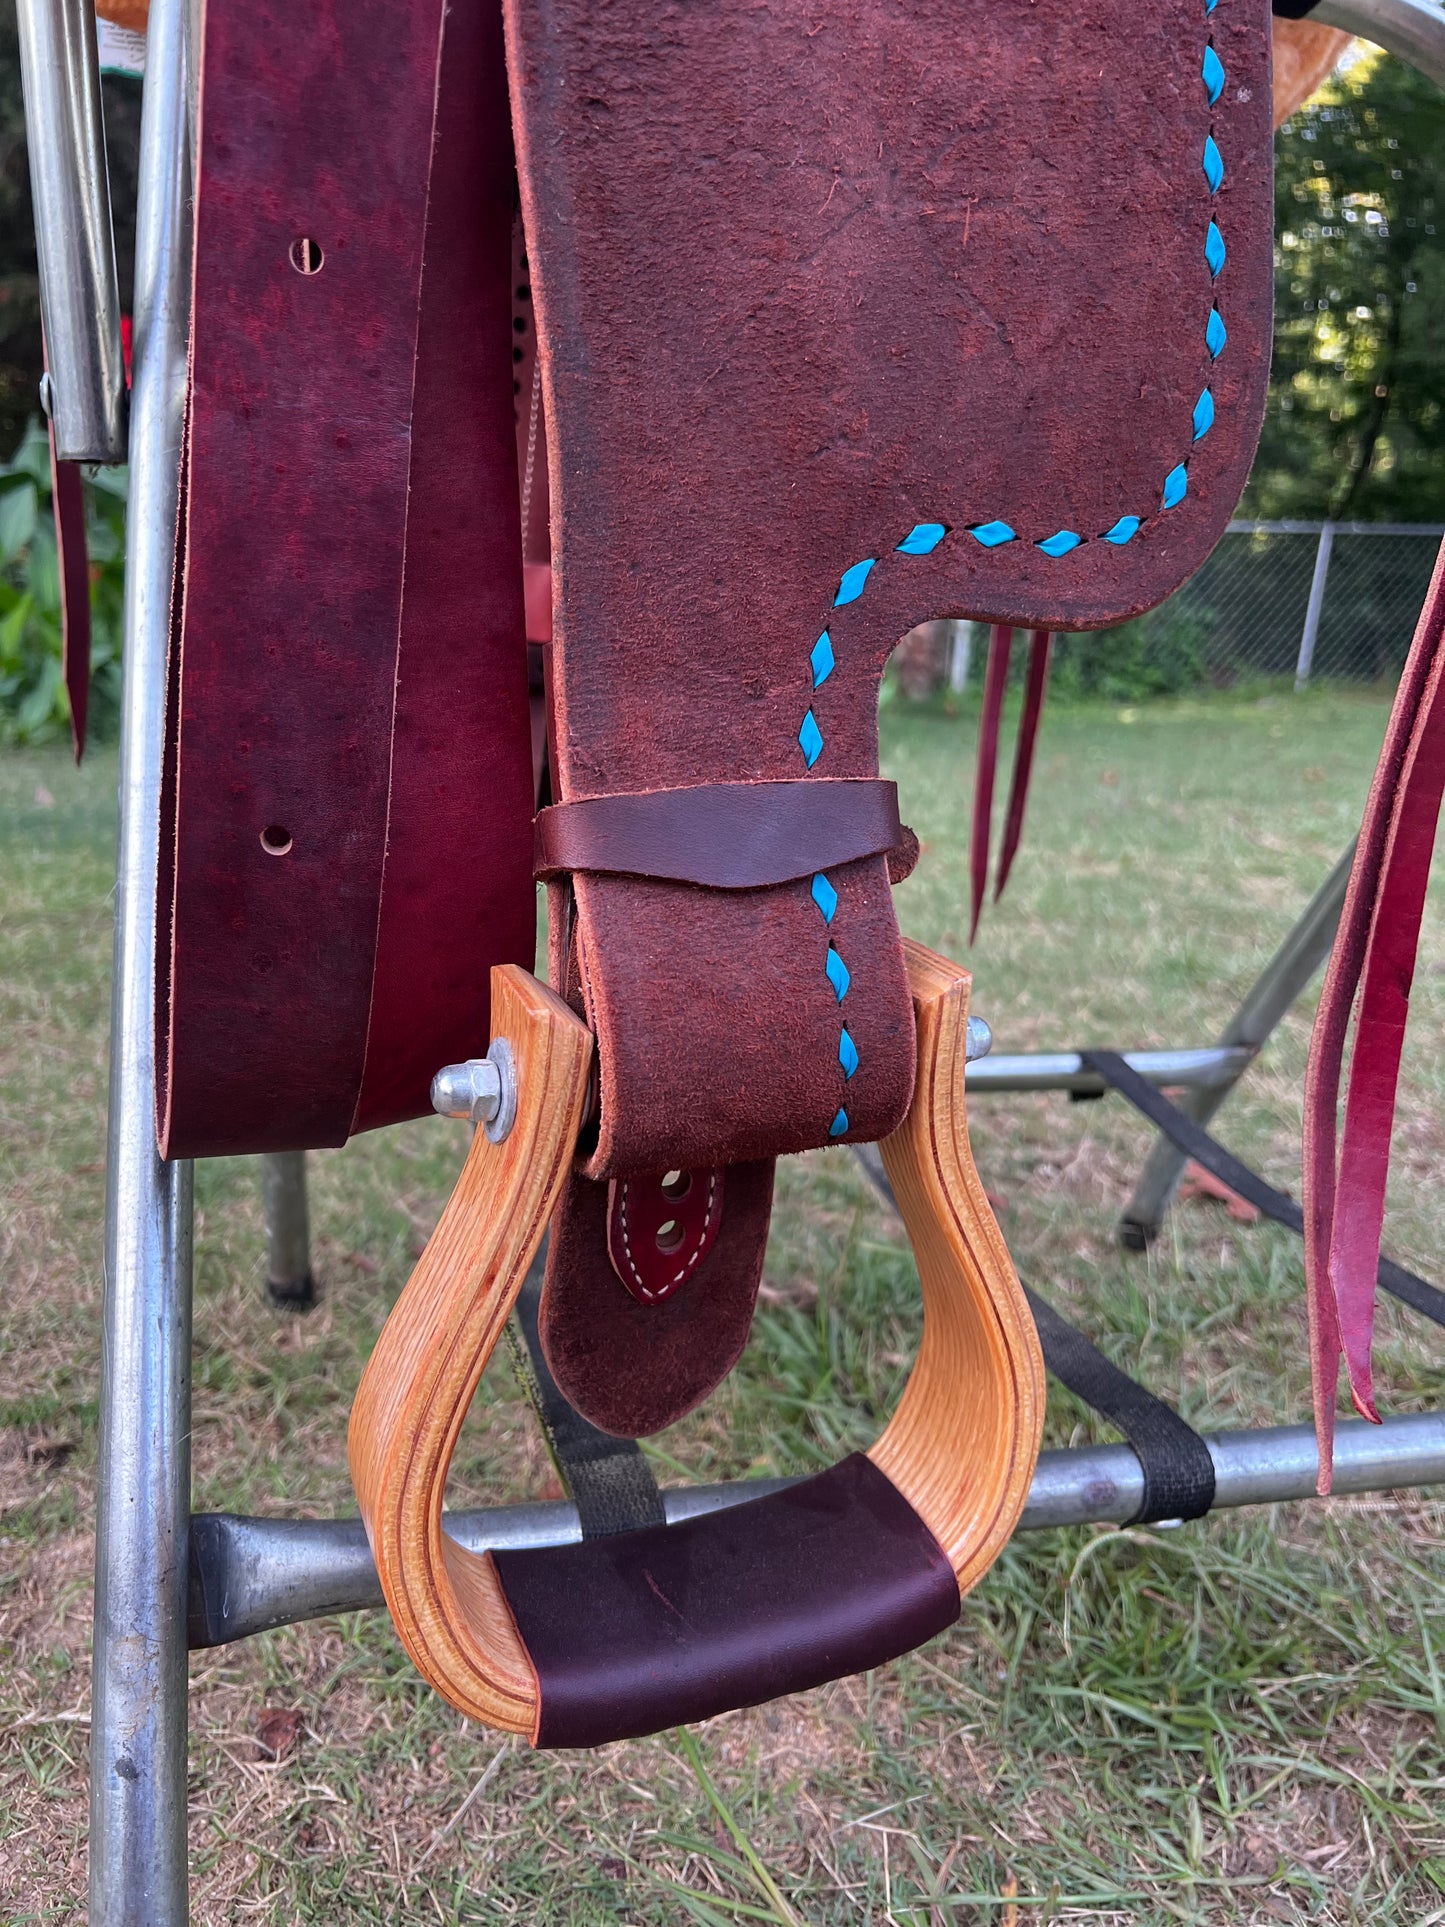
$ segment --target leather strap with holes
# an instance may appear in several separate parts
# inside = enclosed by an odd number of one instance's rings
[[[274,15],[240,0],[209,0],[205,16],[186,493],[169,711],[159,1016],[161,1146],[171,1157],[335,1144],[353,1131],[423,1112],[434,1070],[487,1047],[489,963],[533,960],[532,801],[510,346],[512,186],[500,20],[489,0],[331,0]]]

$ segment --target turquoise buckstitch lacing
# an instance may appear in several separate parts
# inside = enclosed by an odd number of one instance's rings
[[[932,554],[951,532],[945,524],[919,523],[896,545],[895,553],[912,556]],[[1216,106],[1226,86],[1226,72],[1210,33],[1206,41],[1199,74],[1210,110]],[[859,600],[879,557],[866,557],[844,571],[834,601],[835,609]],[[837,667],[830,631],[825,628],[810,652],[811,688],[817,691]],[[985,550],[1005,546],[1019,539],[1015,530],[1000,518],[969,525],[965,531]],[[1212,120],[1202,148],[1201,164],[1211,197],[1217,194],[1226,175]],[[1187,455],[1164,477],[1157,514],[1168,512],[1185,499],[1188,484]],[[824,738],[812,708],[808,707],[796,738],[809,771],[823,754]],[[1035,546],[1053,559],[1063,559],[1090,540],[1073,529],[1062,528],[1036,541]],[[1194,405],[1191,420],[1191,447],[1203,439],[1215,422],[1215,405],[1211,387],[1206,384]],[[1228,254],[1216,220],[1209,220],[1203,252],[1211,283],[1218,281]],[[851,977],[830,935],[825,962],[826,975],[840,1007],[848,993]],[[812,878],[811,896],[830,932],[838,905],[837,892],[821,872]],[[1217,361],[1227,343],[1227,329],[1214,301],[1205,326],[1205,346],[1211,364]],[[1125,514],[1097,538],[1118,547],[1128,543],[1149,518]],[[838,1059],[846,1083],[859,1068],[859,1053],[845,1023],[841,1026]],[[840,1106],[829,1128],[830,1139],[842,1136],[850,1128],[847,1110]],[[1206,20],[1213,15],[1219,0],[1203,0]]]

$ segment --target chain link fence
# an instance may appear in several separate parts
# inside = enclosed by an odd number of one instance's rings
[[[1196,575],[1155,611],[1133,623],[1089,636],[1061,636],[1056,640],[1055,679],[1086,694],[1143,695],[1267,680],[1289,680],[1299,687],[1316,680],[1393,683],[1403,665],[1445,525],[1237,520]],[[924,697],[945,682],[958,692],[980,681],[987,652],[986,624],[930,623],[904,641],[896,660],[896,675],[903,695]]]
[[[1394,681],[1402,667],[1445,527],[1362,523],[1236,522],[1198,573],[1157,613],[1156,623],[1168,610],[1196,625],[1207,679],[1221,685],[1242,679],[1291,677],[1299,687],[1311,680]]]

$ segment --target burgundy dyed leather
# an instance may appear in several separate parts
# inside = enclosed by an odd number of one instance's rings
[[[52,502],[59,579],[62,650],[62,673],[70,704],[72,746],[77,765],[82,759],[86,738],[91,649],[90,582],[83,487],[79,463],[57,460],[52,426],[49,433]]]
[[[632,1295],[645,1305],[658,1303],[671,1296],[691,1278],[714,1245],[722,1219],[726,1192],[726,1170],[718,1167],[699,1173],[657,1173],[612,1180],[608,1187],[608,1253],[614,1271]]]
[[[998,900],[1004,892],[1021,839],[1039,726],[1043,708],[1050,662],[1052,638],[1047,630],[1035,630],[1030,637],[1029,659],[1003,838],[995,882],[994,901]]]
[[[887,652],[914,621],[960,613],[1067,628],[1111,622],[1156,602],[1203,561],[1232,511],[1254,446],[1268,365],[1271,223],[1267,13],[1261,4],[1172,0],[1143,14],[1121,0],[978,11],[970,31],[950,4],[831,10],[823,31],[805,6],[683,10],[666,18],[557,0],[506,0],[521,181],[551,449],[557,576],[553,720],[560,799],[683,782],[805,774],[798,730],[811,710],[823,741],[818,776],[876,773],[876,681]],[[844,1097],[817,913],[803,885],[763,903],[707,902],[673,887],[586,876],[576,884],[584,983],[602,1054],[602,1127],[595,1175],[823,1143]],[[848,1137],[880,1135],[899,1120],[912,1082],[905,993],[882,863],[862,866],[833,936],[852,971],[851,1013],[869,1035],[847,1097]],[[736,988],[717,1024],[671,1025],[668,1010],[705,1010],[720,959]],[[1199,75],[1212,37],[1228,82],[1212,109]],[[845,570],[878,558],[862,597],[834,609]],[[896,549],[923,522],[951,530],[929,556]],[[705,1139],[678,1092],[719,1091]],[[815,689],[809,654],[826,626],[837,668]],[[1204,253],[1211,219],[1228,241],[1228,263],[1212,282]],[[966,531],[1004,517],[1019,539],[990,550]],[[1202,160],[1211,127],[1225,164],[1224,185],[1211,195]],[[1230,338],[1213,361],[1204,334],[1216,293]],[[1091,538],[1060,559],[1034,546],[1066,527]],[[1186,499],[1162,512],[1164,477],[1186,463]],[[1096,539],[1134,512],[1145,524],[1124,547]],[[1192,411],[1207,384],[1216,422],[1196,444]]]
[[[990,850],[993,801],[1003,706],[1012,651],[1013,629],[1010,625],[994,625],[991,632],[980,718],[970,843],[971,914],[969,940],[973,943],[986,894]]]
[[[1157,602],[1203,562],[1232,513],[1254,448],[1267,378],[1272,278],[1268,13],[1259,0],[1167,0],[1143,13],[1123,0],[1047,0],[1026,10],[850,4],[820,16],[797,0],[652,13],[567,0],[503,0],[553,509],[552,775],[558,801],[710,782],[877,776],[877,683],[891,647],[915,622],[947,615],[1070,629],[1117,621]],[[912,1093],[913,1029],[885,861],[876,857],[826,871],[826,918],[809,880],[725,895],[665,882],[580,873],[565,917],[554,885],[554,981],[577,974],[582,1008],[598,1037],[601,1107],[589,1179],[749,1160],[894,1129]],[[623,1292],[598,1263],[597,1334]],[[1227,77],[1213,106],[1201,75],[1211,45]],[[1229,251],[1216,278],[1205,255],[1212,225]],[[1067,530],[1086,539],[1060,557],[1037,546]],[[1217,191],[1206,175],[1207,138],[1224,158]],[[994,547],[974,533],[998,521],[1015,537]],[[1205,336],[1217,297],[1227,345]],[[836,996],[830,952],[848,971],[844,1002]],[[1184,499],[1164,509],[1169,476],[1186,480]],[[1102,538],[1139,516],[1129,542]]]
[[[538,1681],[540,1704],[535,1744],[545,1747],[587,1747],[655,1732],[872,1668],[913,1649],[957,1620],[960,1604],[957,1581],[944,1553],[912,1508],[870,1460],[856,1453],[828,1471],[767,1498],[680,1524],[539,1551],[492,1553],[491,1558]]]
[[[449,1],[445,19],[418,324],[387,839],[364,1074],[352,1130],[362,1130],[428,1111],[430,1078],[442,1064],[484,1051],[489,1037],[489,977],[494,961],[535,962],[535,902],[523,827],[532,807],[530,712],[518,582],[513,417],[501,368],[510,306],[512,155],[500,17],[493,0]]]
[[[580,872],[666,879],[722,890],[754,890],[791,881],[874,855],[885,855],[902,842],[896,784],[878,779],[795,781],[708,784],[576,800],[541,811],[536,822],[534,873],[542,879]]]
[[[441,0],[363,0],[274,13],[232,0],[211,0],[206,10],[183,598],[170,719],[175,828],[161,962],[162,1146],[173,1157],[340,1143],[351,1131],[425,1110],[429,1078],[441,1063],[486,1048],[490,963],[532,960],[535,922],[526,825],[532,811],[515,443],[505,375],[511,342],[510,172],[499,21],[484,0],[442,8]],[[304,237],[320,246],[320,272],[298,273],[291,250]]]
[[[1321,1492],[1329,1490],[1338,1368],[1344,1356],[1356,1409],[1375,1419],[1371,1364],[1374,1306],[1396,1088],[1422,911],[1445,780],[1445,549],[1443,545],[1397,693],[1366,809],[1346,899],[1316,1018],[1306,1082],[1303,1159],[1306,1265]],[[1342,1143],[1337,1146],[1336,1117],[1344,1050],[1357,989],[1360,997]]]
[[[763,1264],[773,1187],[773,1163],[762,1161],[730,1165],[725,1174],[725,1210],[718,1214],[710,1246],[689,1277],[660,1300],[647,1303],[624,1285],[609,1255],[609,1184],[572,1175],[554,1219],[538,1320],[542,1343],[553,1376],[571,1403],[600,1429],[622,1436],[648,1436],[677,1421],[706,1396],[734,1365],[747,1340]]]

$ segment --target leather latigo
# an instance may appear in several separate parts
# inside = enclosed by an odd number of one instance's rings
[[[760,10],[725,1],[652,13],[567,0],[503,0],[553,505],[552,767],[559,802],[694,783],[877,775],[877,685],[889,651],[915,622],[958,615],[1045,630],[1101,627],[1152,607],[1202,563],[1223,530],[1246,477],[1264,404],[1271,317],[1269,16],[1258,0],[1168,0],[1143,12],[1122,0],[1058,0],[961,16],[951,0],[818,11],[791,0]],[[602,1109],[587,1179],[712,1166],[889,1132],[905,1113],[913,1076],[913,1035],[884,858],[827,871],[826,919],[807,881],[726,896],[678,883],[579,873],[571,934],[586,1012],[598,1036]]]
[[[513,412],[509,390],[512,174],[500,23],[492,0],[355,0],[277,12],[238,0],[210,0],[206,7],[183,571],[169,713],[168,816],[160,966],[161,1142],[169,1156],[316,1146],[426,1109],[429,1078],[442,1062],[486,1049],[489,963],[533,960],[535,902],[527,864],[531,787]],[[388,47],[387,85],[376,86],[377,47]]]

